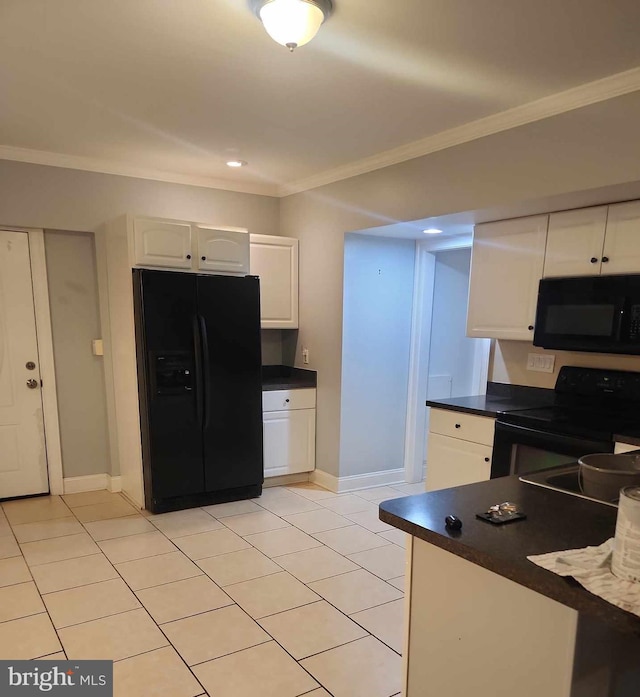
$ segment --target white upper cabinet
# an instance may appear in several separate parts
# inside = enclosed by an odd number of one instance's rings
[[[611,205],[609,207],[603,255],[602,274],[613,274],[640,273],[640,201],[629,202]]]
[[[474,232],[467,321],[467,335],[471,337],[484,337],[513,340],[532,340],[537,302],[538,286],[543,272],[548,219],[548,214],[477,225]]]
[[[249,256],[250,252],[249,233],[245,230],[229,228],[221,229],[199,225],[194,225],[197,248],[197,270],[211,271],[232,274],[245,275],[249,273]]]
[[[189,223],[172,222],[146,218],[135,218],[133,224],[134,264],[144,266],[155,266],[188,269],[192,268],[192,229]]]
[[[602,266],[604,241],[607,221],[607,206],[580,209],[550,214],[544,269],[544,278],[597,275],[608,272],[606,265]]]
[[[121,219],[127,221],[131,266],[162,267],[176,270],[183,269],[195,271],[234,275],[245,275],[249,273],[249,234],[247,229],[227,227],[222,228],[183,221],[128,216]]]
[[[261,328],[298,328],[298,240],[289,238],[275,236],[251,234],[250,274],[260,276],[261,316]]]

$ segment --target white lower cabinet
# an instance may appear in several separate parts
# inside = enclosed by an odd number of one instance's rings
[[[490,479],[492,447],[438,434],[430,433],[428,443],[426,487],[427,492],[486,480]]]
[[[300,389],[263,392],[264,477],[269,477],[308,472],[315,469],[315,432],[316,428],[315,389]]]
[[[427,457],[426,490],[431,491],[483,481],[490,479],[493,438],[495,423],[494,418],[440,409],[432,408],[430,415],[430,428],[427,444]]]

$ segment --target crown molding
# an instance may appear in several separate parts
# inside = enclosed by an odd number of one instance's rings
[[[100,173],[179,184],[244,193],[278,197],[278,191],[275,185],[252,182],[242,183],[228,180],[212,178],[204,176],[184,174],[149,168],[142,168],[123,163],[95,158],[0,145],[0,160],[6,160]]]
[[[144,179],[258,195],[282,197],[316,188],[407,161],[484,137],[640,90],[640,68],[634,68],[480,119],[324,172],[280,186],[261,182],[240,182],[139,167],[110,160],[0,145],[0,159],[85,171]]]
[[[633,69],[619,73],[588,83],[506,110],[377,154],[313,176],[283,185],[278,190],[278,195],[282,197],[326,185],[393,165],[517,127],[640,90],[640,68]]]

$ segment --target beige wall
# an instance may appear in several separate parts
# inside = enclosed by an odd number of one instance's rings
[[[244,227],[255,233],[278,234],[279,202],[276,198],[20,163],[0,161],[0,225],[64,230],[73,232],[46,232],[45,239],[51,298],[64,476],[78,476],[110,471],[107,452],[105,426],[104,384],[100,382],[99,359],[92,356],[87,341],[98,336],[99,316],[95,297],[96,279],[93,244],[91,233],[104,222],[125,213],[157,216]],[[277,341],[268,340],[268,354],[276,359],[281,355]]]
[[[640,120],[640,93],[635,93],[517,128],[341,182],[287,197],[281,202],[281,234],[300,238],[300,328],[296,364],[301,366],[300,347],[305,344],[311,351],[311,368],[318,370],[318,427],[317,466],[332,474],[349,475],[339,463],[343,245],[345,232],[388,223],[473,210],[500,209],[533,200],[551,200],[561,208],[560,198],[573,192],[640,181],[640,139],[637,135],[637,125]],[[538,212],[546,209],[541,202]]]
[[[489,379],[498,382],[549,388],[553,388],[560,368],[564,365],[636,371],[640,371],[640,356],[630,356],[606,354],[584,353],[548,350],[533,346],[531,342],[505,341],[497,341],[492,348]],[[554,373],[539,373],[526,370],[527,357],[529,353],[535,353],[556,355]]]
[[[50,304],[64,477],[110,472],[106,410],[106,398],[102,358],[92,355],[91,339],[100,338],[100,327],[94,241],[93,234],[47,230],[44,234]]]

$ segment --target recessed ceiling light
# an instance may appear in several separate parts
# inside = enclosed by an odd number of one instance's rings
[[[443,232],[443,230],[435,228],[430,228],[423,230],[423,233],[428,234],[439,234]]]
[[[227,166],[234,168],[239,168],[247,165],[248,164],[246,161],[238,160],[230,160],[226,162]]]

